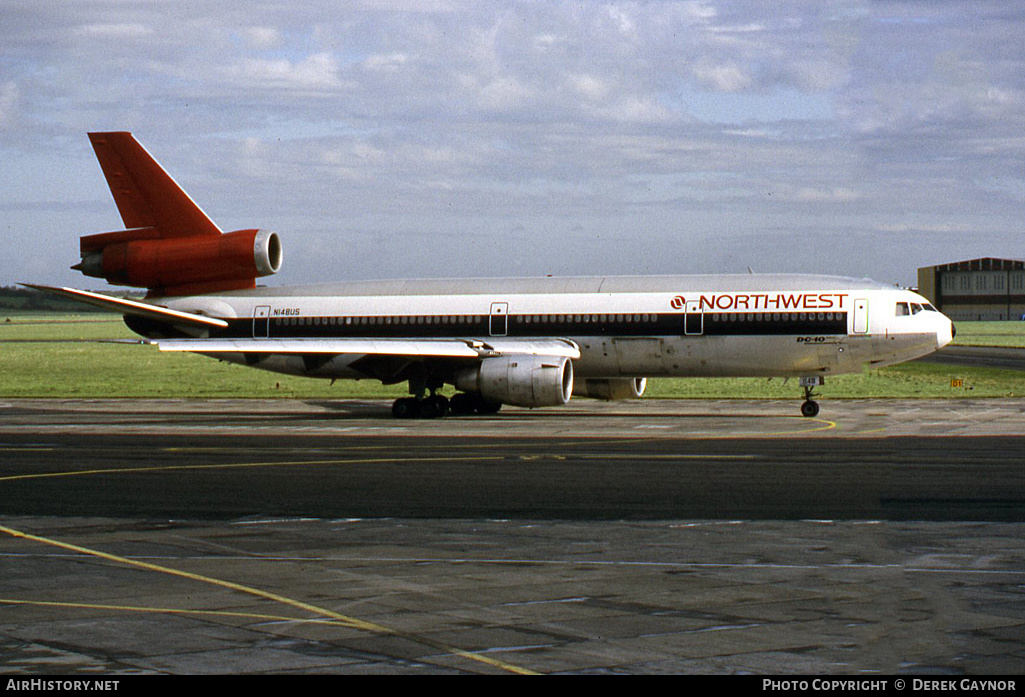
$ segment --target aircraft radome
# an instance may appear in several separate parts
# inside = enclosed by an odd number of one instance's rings
[[[274,372],[331,379],[375,379],[387,384],[408,382],[410,397],[396,400],[392,413],[400,417],[495,413],[503,404],[531,407],[562,406],[574,395],[610,400],[640,397],[648,377],[798,377],[806,395],[800,412],[809,417],[819,413],[813,390],[831,376],[923,357],[952,341],[954,325],[922,296],[871,281],[832,276],[764,274],[371,281],[288,287],[257,287],[256,279],[279,271],[283,251],[278,234],[257,228],[223,233],[128,132],[105,132],[89,136],[126,229],[81,237],[81,262],[71,267],[114,284],[148,289],[144,302],[73,289],[34,285],[30,286],[122,312],[129,327],[165,351],[189,351]],[[459,391],[450,400],[439,393],[447,384]]]

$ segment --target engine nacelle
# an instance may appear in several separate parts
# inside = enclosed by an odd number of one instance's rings
[[[604,400],[622,400],[639,398],[643,395],[646,385],[646,378],[588,378],[577,382],[575,386],[575,395]]]
[[[282,262],[282,249],[278,234],[265,230],[241,230],[222,234],[159,238],[155,228],[141,228],[132,230],[82,237],[82,262],[74,267],[87,275],[104,279],[113,284],[148,288],[155,295],[187,295],[255,287],[255,278],[276,273]]]
[[[566,404],[573,394],[573,369],[571,359],[564,357],[526,355],[485,358],[477,368],[465,370],[456,377],[455,386],[461,390],[480,393],[484,399],[509,405],[529,407],[557,406]]]

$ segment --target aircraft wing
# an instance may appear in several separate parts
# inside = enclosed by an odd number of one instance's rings
[[[467,338],[463,339],[442,339],[392,338],[373,339],[353,338],[329,338],[325,339],[160,339],[155,341],[161,351],[193,352],[206,354],[236,352],[251,354],[307,355],[314,354],[356,354],[372,356],[387,356],[478,359],[510,354],[556,356],[576,359],[580,357],[580,349],[574,342],[564,339]]]
[[[148,318],[180,325],[185,325],[208,329],[222,329],[229,326],[226,321],[202,315],[174,310],[148,303],[113,297],[98,293],[70,288],[28,284],[20,284],[24,286],[73,299],[77,301],[101,307],[124,314]]]

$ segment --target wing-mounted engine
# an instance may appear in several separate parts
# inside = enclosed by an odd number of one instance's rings
[[[573,394],[573,363],[568,357],[518,354],[484,359],[478,366],[464,371],[456,376],[455,385],[458,389],[478,393],[488,401],[517,406],[530,407],[559,406],[567,403]]]
[[[646,378],[589,378],[578,381],[575,385],[574,392],[576,396],[605,400],[622,400],[639,398],[643,395],[646,385]]]
[[[96,155],[127,230],[86,236],[81,239],[81,262],[73,267],[87,275],[106,279],[109,283],[147,288],[153,296],[176,296],[253,288],[256,278],[276,273],[280,267],[282,256],[280,240],[275,232],[252,229],[223,233],[215,224],[131,134],[126,132],[89,133]]]
[[[278,234],[267,230],[243,230],[213,235],[161,238],[156,228],[144,228],[87,236],[81,239],[82,262],[73,267],[88,276],[103,278],[111,284],[147,288],[155,295],[176,296],[251,288],[255,286],[255,279],[276,273],[281,266],[282,250]]]

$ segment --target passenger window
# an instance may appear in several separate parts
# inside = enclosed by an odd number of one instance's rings
[[[908,303],[902,302],[898,302],[896,305],[896,316],[906,316],[910,315]]]

